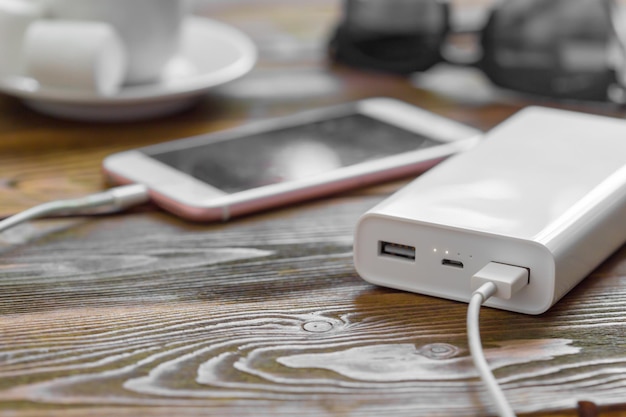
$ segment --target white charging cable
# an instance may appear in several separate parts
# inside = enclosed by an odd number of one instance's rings
[[[133,184],[109,189],[106,191],[75,199],[60,200],[41,204],[33,207],[0,221],[0,233],[23,222],[47,216],[56,215],[90,214],[114,212],[123,210],[127,208],[147,202],[150,199],[147,187],[140,184]]]
[[[491,262],[472,277],[471,284],[474,291],[470,300],[467,316],[467,329],[470,353],[481,378],[494,402],[500,417],[515,417],[515,414],[488,365],[483,350],[479,328],[479,318],[481,305],[493,296],[506,299],[510,299],[515,293],[527,285],[529,281],[529,270],[524,268],[495,262]]]

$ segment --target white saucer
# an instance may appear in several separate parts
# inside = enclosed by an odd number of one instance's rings
[[[179,111],[195,103],[206,90],[238,78],[250,71],[256,62],[257,52],[256,47],[248,37],[239,31],[225,24],[199,17],[190,17],[184,22],[180,54],[165,67],[160,82],[149,84],[126,86],[117,94],[110,96],[101,96],[88,92],[65,89],[55,89],[42,86],[32,78],[13,76],[0,79],[0,91],[19,98],[28,106],[43,113],[59,117],[87,121],[126,121],[150,118]]]

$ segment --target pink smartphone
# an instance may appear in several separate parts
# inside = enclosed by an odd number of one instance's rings
[[[234,217],[380,182],[418,174],[450,155],[471,148],[482,135],[480,131],[400,101],[386,98],[372,98],[345,104],[312,110],[276,119],[251,123],[231,130],[178,140],[111,155],[102,162],[108,179],[117,184],[140,183],[148,186],[153,201],[168,211],[187,219],[199,221],[225,221]]]

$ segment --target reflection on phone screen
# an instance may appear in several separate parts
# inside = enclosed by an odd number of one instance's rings
[[[150,156],[228,193],[232,193],[279,182],[300,179],[332,170],[387,156],[437,145],[441,143],[427,137],[361,114],[353,114],[307,124],[254,134],[234,139],[215,142],[162,152],[150,152]]]

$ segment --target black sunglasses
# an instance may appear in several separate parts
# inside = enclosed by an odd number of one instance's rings
[[[481,51],[480,56],[469,65],[479,68],[495,85],[526,93],[563,99],[626,102],[624,90],[624,77],[626,22],[619,22],[620,12],[614,0],[500,0],[491,8],[486,25],[475,31]],[[450,7],[448,1],[430,0],[346,0],[342,19],[329,42],[329,54],[333,61],[365,69],[401,74],[408,74],[426,70],[440,62],[461,63],[448,59],[441,51],[452,33],[450,22]]]

